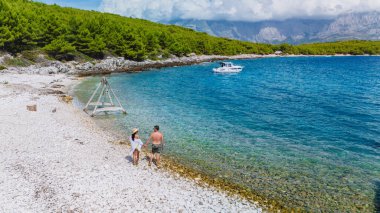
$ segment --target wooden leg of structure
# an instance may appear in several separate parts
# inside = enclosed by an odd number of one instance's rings
[[[105,77],[104,77],[99,84],[96,89],[92,94],[84,109],[83,109],[86,113],[88,109],[89,111],[89,106],[94,106],[90,115],[93,117],[96,113],[102,112],[106,113],[112,111],[122,111],[122,113],[127,114],[120,101],[113,90]],[[97,97],[97,102],[92,102],[98,91],[99,91],[100,87],[102,87],[101,91],[98,98]],[[118,105],[119,106],[115,106],[115,104],[114,100],[115,98]],[[109,99],[109,103],[108,101],[107,99]]]

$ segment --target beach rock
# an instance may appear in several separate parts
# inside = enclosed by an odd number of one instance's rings
[[[37,111],[37,105],[35,104],[30,104],[26,106],[28,111]]]
[[[36,72],[39,74],[44,74],[42,75],[51,74],[57,74],[59,72],[58,68],[52,66],[50,67],[44,67],[37,69],[40,70]]]
[[[62,95],[61,98],[61,100],[67,103],[71,103],[73,99],[73,97],[68,95]]]
[[[48,89],[41,89],[40,92],[41,92],[40,95],[48,95],[46,94],[50,95],[48,94],[53,95],[61,95],[65,93],[60,90]]]
[[[46,64],[46,67],[51,67],[55,68],[57,72],[55,73],[67,73],[69,72],[71,68],[69,64],[65,64],[59,61],[51,61]]]
[[[87,71],[93,68],[94,65],[92,63],[88,62],[82,64],[78,64],[77,66],[75,66],[76,69],[81,70]]]
[[[71,195],[75,198],[76,198],[80,197],[80,193],[74,193]]]
[[[55,88],[55,89],[64,87],[64,85],[59,84],[55,84],[51,86],[51,88]]]
[[[68,73],[72,69],[71,66],[58,61],[49,61],[47,62],[41,63],[33,65],[26,67],[14,67],[8,68],[8,71],[20,73],[20,74],[24,73],[35,74],[48,75],[62,73]]]
[[[7,53],[4,55],[0,56],[0,64],[3,64],[5,60],[10,59],[11,59],[14,57],[12,56],[8,53]]]

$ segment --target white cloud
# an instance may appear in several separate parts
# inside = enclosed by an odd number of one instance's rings
[[[380,0],[102,0],[100,8],[101,11],[113,13],[156,21],[164,21],[176,19],[194,19],[217,20],[228,20],[251,21],[255,21],[272,19],[279,20],[296,17],[301,17],[305,18],[314,17],[332,17],[343,13],[352,12],[359,12],[376,10],[380,12]]]

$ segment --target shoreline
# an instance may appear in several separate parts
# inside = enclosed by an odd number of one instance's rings
[[[108,57],[104,59],[81,63],[76,61],[62,62],[49,60],[46,55],[39,55],[36,60],[40,62],[24,67],[17,67],[11,66],[0,71],[1,72],[5,71],[19,73],[41,74],[45,75],[58,74],[66,74],[79,77],[82,77],[98,75],[107,75],[115,73],[131,73],[168,67],[185,66],[203,63],[226,60],[237,60],[267,58],[296,57],[374,57],[379,57],[380,55],[351,55],[347,54],[325,55],[282,55],[270,54],[266,55],[248,54],[243,54],[230,56],[214,55],[200,55],[190,54],[189,56],[179,57],[172,56],[171,58],[154,61],[149,59],[141,62],[127,60],[122,57]],[[16,58],[8,54],[0,56],[0,66],[7,60],[11,60]]]
[[[229,197],[238,197],[244,199],[266,211],[273,212],[283,210],[290,210],[281,206],[274,200],[268,200],[264,198],[250,189],[217,177],[213,177],[200,171],[195,169],[190,166],[180,163],[179,162],[177,157],[165,154],[161,156],[161,170],[169,173],[175,176],[187,179],[194,182],[201,187],[209,188],[210,187],[222,193],[226,193]],[[130,136],[124,131],[115,127],[113,123],[103,122],[105,121],[94,120],[98,127],[108,133],[115,135],[117,139],[112,143],[119,146],[131,148],[127,139]],[[147,148],[143,148],[140,157],[140,162],[145,161],[151,147]],[[80,109],[85,104],[77,99],[75,105]],[[72,95],[76,98],[74,91],[72,91]]]
[[[146,60],[142,62],[132,62],[128,60],[121,58],[109,58],[98,61],[94,66],[87,64],[86,66],[91,67],[88,69],[82,69],[74,74],[82,77],[98,75],[107,75],[117,73],[130,73],[146,71],[148,70],[165,68],[169,67],[186,66],[204,63],[208,63],[217,61],[228,60],[240,60],[251,59],[270,58],[293,57],[364,57],[362,56],[371,57],[376,57],[380,56],[380,55],[353,55],[347,54],[325,55],[282,55],[270,54],[266,55],[248,54],[242,54],[238,55],[229,56],[213,55],[201,55],[199,56],[195,55],[180,57],[175,57],[163,60],[151,61],[153,60]]]
[[[248,201],[255,205],[260,206],[263,210],[271,212],[282,211],[289,211],[293,209],[287,209],[282,206],[275,200],[268,200],[264,198],[250,189],[246,187],[228,181],[221,178],[211,176],[182,163],[179,163],[178,158],[174,156],[170,156],[166,154],[161,156],[161,170],[168,172],[175,176],[184,178],[193,181],[198,185],[202,187],[210,187],[222,193],[226,193],[228,196],[235,197],[239,197]],[[118,140],[113,143],[118,146],[130,147],[129,143],[126,138],[130,137],[126,132],[122,130],[117,128],[114,124],[103,120],[94,120],[95,123],[103,130],[114,135],[117,135]],[[141,156],[140,161],[146,157],[148,153],[150,148],[142,149]],[[84,103],[77,99],[76,107],[80,108],[84,106]],[[74,91],[70,91],[72,96],[77,97]]]
[[[181,177],[194,182],[201,187],[212,188],[221,193],[225,193],[231,197],[238,197],[246,200],[256,206],[258,206],[265,211],[271,211],[288,210],[277,204],[274,200],[270,201],[263,198],[246,187],[235,184],[219,178],[214,178],[191,167],[178,162],[177,158],[173,156],[163,155],[161,157],[161,170],[169,173],[177,177]],[[113,143],[115,146],[128,147],[127,151],[130,147],[129,143],[126,139],[130,136],[125,131],[115,128],[112,123],[94,120],[98,127],[104,131],[114,135],[118,138]],[[79,109],[81,109],[85,103],[81,102],[77,97],[74,90],[69,90],[69,94],[75,97],[76,103],[72,103]],[[140,157],[140,161],[146,161],[150,148],[143,148]],[[88,76],[83,78],[90,77]]]
[[[165,170],[157,170],[153,167],[148,167],[146,161],[141,161],[138,167],[133,166],[127,155],[129,149],[124,145],[119,147],[120,140],[110,133],[105,131],[96,125],[96,122],[71,103],[67,103],[62,99],[80,79],[75,77],[61,74],[51,75],[21,74],[6,72],[0,74],[0,98],[3,103],[0,107],[0,131],[2,138],[0,161],[1,174],[0,179],[3,189],[0,193],[0,210],[6,212],[15,210],[26,211],[121,211],[128,209],[146,211],[152,208],[164,211],[219,211],[263,212],[262,208],[255,204],[238,196],[232,196],[212,186],[200,186],[197,181]],[[26,109],[26,105],[31,103],[37,104],[37,112],[31,112]]]

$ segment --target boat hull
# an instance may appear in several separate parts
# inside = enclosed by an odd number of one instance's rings
[[[221,67],[219,68],[213,68],[213,71],[216,73],[237,73],[241,72],[243,68],[241,67],[227,68]]]

